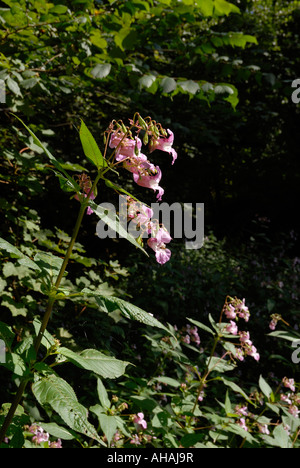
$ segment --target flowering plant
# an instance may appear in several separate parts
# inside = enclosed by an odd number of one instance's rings
[[[96,290],[67,288],[65,284],[66,271],[85,214],[90,215],[95,214],[109,224],[135,246],[145,252],[141,238],[137,240],[123,229],[116,214],[108,214],[95,204],[99,192],[98,188],[100,181],[119,194],[125,195],[128,203],[128,218],[132,220],[150,235],[147,244],[154,252],[158,263],[163,264],[171,258],[171,251],[165,247],[172,240],[165,227],[151,219],[151,210],[132,195],[109,179],[107,175],[116,173],[120,165],[133,174],[133,181],[140,186],[154,190],[160,201],[165,190],[159,185],[163,174],[158,166],[154,166],[141,151],[143,141],[145,147],[149,142],[149,152],[159,149],[172,155],[173,164],[178,155],[172,147],[174,137],[172,131],[163,129],[162,125],[148,117],[143,119],[137,112],[127,126],[121,121],[111,121],[105,133],[105,149],[103,154],[95,139],[83,121],[80,126],[79,134],[84,154],[97,173],[93,181],[85,172],[72,177],[32,131],[24,124],[36,145],[40,147],[48,158],[52,169],[59,179],[61,188],[69,193],[80,205],[77,220],[65,254],[63,258],[41,251],[31,258],[4,239],[0,239],[0,249],[15,258],[19,264],[31,269],[36,276],[36,282],[40,284],[40,292],[48,298],[43,318],[36,317],[33,323],[34,335],[15,351],[11,350],[14,333],[11,328],[0,321],[0,335],[3,339],[8,350],[8,362],[1,363],[18,374],[20,381],[13,403],[5,406],[3,423],[0,434],[0,441],[4,440],[6,434],[14,435],[15,427],[13,423],[17,415],[21,399],[29,382],[35,397],[42,407],[49,405],[62,419],[69,428],[91,438],[101,444],[106,445],[87,418],[87,410],[79,403],[72,387],[46,364],[46,360],[54,357],[56,366],[70,361],[76,366],[93,372],[100,377],[112,379],[122,376],[129,363],[104,354],[94,349],[87,349],[78,353],[61,345],[59,341],[48,332],[47,328],[54,306],[58,301],[79,299],[96,302],[102,311],[118,309],[126,317],[148,325],[161,328],[168,332],[170,331],[152,315],[124,300]],[[32,443],[48,442],[46,433],[36,424]],[[38,360],[41,345],[47,351],[41,364]],[[137,423],[144,427],[144,420],[140,417]],[[61,446],[58,441],[55,446]],[[17,359],[18,365],[13,364]]]

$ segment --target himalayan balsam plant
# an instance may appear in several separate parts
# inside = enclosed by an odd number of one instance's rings
[[[3,365],[17,373],[20,382],[13,402],[4,406],[5,417],[0,434],[0,441],[9,440],[15,447],[20,441],[16,442],[20,434],[19,426],[14,421],[23,420],[24,415],[20,403],[28,384],[30,383],[33,394],[42,407],[49,407],[58,414],[71,431],[76,431],[105,446],[106,442],[99,436],[94,426],[89,422],[87,409],[79,403],[72,387],[54,372],[53,367],[46,364],[46,359],[51,356],[56,358],[56,365],[69,362],[83,369],[94,372],[99,378],[114,379],[123,375],[129,363],[106,355],[94,349],[87,349],[77,353],[63,346],[48,332],[47,328],[54,304],[58,301],[80,297],[87,301],[92,300],[106,311],[118,309],[127,318],[139,321],[144,324],[164,329],[169,334],[169,330],[150,314],[128,302],[116,297],[85,288],[79,291],[68,290],[63,284],[71,254],[84,216],[95,214],[119,234],[148,255],[144,247],[142,237],[137,240],[124,229],[115,213],[109,213],[94,202],[98,195],[100,182],[126,198],[128,209],[128,219],[136,223],[143,233],[148,233],[147,247],[154,252],[157,262],[164,265],[170,258],[171,252],[167,245],[172,239],[164,226],[152,219],[152,210],[134,196],[110,180],[109,174],[118,174],[119,166],[131,173],[135,184],[155,191],[158,200],[162,199],[165,190],[160,186],[162,175],[160,167],[152,163],[142,151],[142,146],[148,146],[149,154],[157,149],[169,153],[174,164],[178,153],[172,148],[174,134],[149,117],[143,119],[137,112],[127,126],[123,121],[112,121],[105,132],[104,144],[105,148],[103,154],[91,133],[82,120],[80,125],[79,134],[85,156],[97,171],[94,181],[85,173],[72,177],[29,128],[22,122],[34,141],[46,154],[63,190],[69,192],[74,199],[74,210],[79,201],[79,213],[69,245],[63,259],[50,253],[38,254],[32,259],[4,239],[0,239],[0,247],[3,252],[18,260],[18,264],[30,268],[40,284],[40,292],[48,297],[43,319],[36,317],[33,323],[34,333],[22,342],[16,352],[11,349],[14,336],[12,328],[0,322],[0,336],[5,343],[7,354]],[[50,444],[47,433],[40,426],[29,424],[27,434],[31,434],[33,443]],[[42,361],[38,360],[41,345],[45,352]],[[60,447],[59,439],[51,446]]]

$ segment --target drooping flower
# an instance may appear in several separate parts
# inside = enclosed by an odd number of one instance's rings
[[[290,379],[286,377],[285,376],[282,380],[282,382],[286,388],[290,388],[294,393],[295,391],[295,383],[294,379],[290,378]]]
[[[144,418],[144,414],[141,412],[140,412],[134,417],[133,422],[136,423],[139,427],[141,429],[147,429],[147,423]]]
[[[229,323],[226,327],[226,331],[231,334],[236,335],[237,335],[238,331],[238,329],[237,324],[233,321],[231,319],[230,324]]]
[[[234,319],[236,318],[236,314],[234,306],[231,304],[226,304],[225,309],[225,314],[228,319]]]
[[[173,165],[177,157],[177,153],[173,147],[172,149],[172,147],[174,140],[174,136],[173,132],[169,129],[168,128],[169,137],[165,137],[153,138],[150,142],[150,152],[152,152],[157,149],[167,152],[172,155],[173,158],[172,163]]]
[[[131,158],[140,152],[142,146],[142,142],[138,137],[132,138],[125,137],[124,132],[115,132],[111,135],[109,144],[110,148],[117,148],[115,158],[117,161],[121,161],[127,158]]]
[[[96,195],[92,192],[90,193],[92,187],[92,183],[90,179],[87,175],[83,173],[78,178],[78,183],[82,190],[83,190],[83,194],[86,199],[89,195],[89,200],[94,200]],[[86,214],[90,216],[93,212],[93,211],[88,205]],[[74,197],[74,198],[79,201],[79,196],[77,193]]]
[[[248,322],[250,315],[249,309],[248,308],[245,304],[245,300],[244,298],[241,302],[240,300],[236,306],[236,310],[239,317],[244,319],[247,323]]]
[[[236,405],[235,410],[236,414],[240,415],[241,416],[247,416],[248,414],[248,410],[247,406],[244,406]]]
[[[154,237],[149,238],[147,242],[148,246],[154,250],[157,262],[161,264],[165,263],[170,259],[171,255],[171,250],[167,249],[165,244],[170,242],[172,239],[169,233],[163,228],[159,228],[158,232],[156,233]]]
[[[269,432],[267,424],[258,424],[259,432],[263,434],[269,435],[270,434],[270,430]]]
[[[138,435],[136,434],[135,433],[132,437],[131,441],[130,439],[130,444],[140,445],[141,443],[141,442]]]
[[[133,173],[133,178],[137,185],[154,190],[155,192],[158,191],[157,198],[160,202],[164,193],[164,189],[159,185],[162,175],[162,173],[159,167],[160,166],[155,166],[154,170],[150,169],[150,173],[143,174],[142,172],[137,172]]]
[[[241,418],[237,423],[238,425],[246,431],[248,431],[248,426],[247,428],[245,418]]]
[[[45,433],[43,428],[35,424],[34,424],[30,426],[28,431],[35,435],[32,437],[32,441],[37,443],[38,444],[42,443],[43,442],[48,442],[49,440],[49,433],[46,432]]]

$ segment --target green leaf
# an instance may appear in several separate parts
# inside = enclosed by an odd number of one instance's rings
[[[185,81],[179,82],[178,84],[182,89],[184,91],[192,95],[195,95],[200,89],[200,88],[198,83],[192,80],[187,80]]]
[[[272,394],[272,389],[262,376],[263,375],[260,375],[259,380],[259,386],[264,395],[269,399]]]
[[[189,318],[186,319],[188,320],[195,325],[201,329],[202,329],[207,332],[213,335],[215,334],[213,330],[212,330],[207,326],[196,320]]]
[[[140,89],[145,88],[147,89],[151,87],[156,80],[156,76],[151,74],[149,74],[142,76],[139,80],[139,85]]]
[[[91,371],[100,376],[104,378],[108,378],[112,379],[117,378],[124,374],[126,368],[130,363],[126,361],[122,361],[115,358],[111,356],[106,355],[94,349],[87,349],[79,353],[76,353],[66,348],[62,347],[58,348],[57,352],[67,358],[71,362],[75,365],[81,368]]]
[[[88,437],[96,440],[103,445],[105,445],[99,437],[95,428],[87,419],[88,413],[87,409],[82,405],[78,401],[75,393],[71,386],[63,379],[53,374],[44,377],[32,385],[34,395],[42,406],[50,406],[53,410],[57,412],[62,419],[69,427],[75,431],[85,435]]]
[[[95,297],[97,304],[109,313],[114,311],[118,309],[128,319],[135,320],[149,326],[156,327],[163,329],[170,334],[170,330],[162,324],[150,314],[136,306],[122,299],[115,297],[111,296],[107,297],[97,293],[90,291],[84,290],[81,292],[86,292],[91,295]]]
[[[96,79],[103,79],[107,76],[108,76],[111,70],[111,64],[107,63],[103,63],[101,64],[97,64],[90,72],[92,76]]]
[[[176,80],[170,77],[165,77],[160,81],[160,85],[163,93],[169,93],[175,90],[177,86]]]
[[[240,13],[240,9],[236,6],[224,0],[214,0],[215,14],[218,16],[228,15],[231,13]]]
[[[11,345],[15,337],[15,333],[12,331],[11,327],[4,323],[5,322],[0,322],[0,339],[4,341],[6,346],[6,347],[10,348]]]
[[[209,17],[213,16],[213,13],[214,5],[212,0],[196,0],[196,2],[195,2],[197,7],[203,15],[205,17]]]
[[[235,383],[229,380],[224,377],[221,378],[225,385],[231,388],[233,391],[238,393],[242,395],[248,403],[253,404],[253,403],[249,397],[247,395],[242,389],[242,388]]]
[[[244,439],[245,439],[251,444],[256,442],[255,438],[247,431],[237,424],[231,423],[227,426],[226,427],[226,431],[231,432],[242,437]]]
[[[100,378],[98,378],[97,381],[97,390],[99,399],[101,404],[105,409],[109,409],[111,405],[107,392]]]
[[[43,337],[41,343],[48,351],[51,347],[55,346],[56,342],[54,338],[46,329],[43,334]],[[36,336],[38,336],[41,325],[41,321],[37,318],[34,318],[33,323],[33,328],[34,326]]]
[[[107,415],[103,413],[99,413],[98,416],[99,421],[101,428],[107,439],[109,446],[110,446],[112,440],[117,430],[117,421],[115,417],[111,415]]]
[[[218,357],[213,356],[212,358],[208,358],[207,362],[209,362],[209,365],[208,370],[211,371],[224,372],[233,370],[236,366],[233,362],[227,361]]]
[[[75,438],[74,434],[71,431],[64,427],[60,426],[55,423],[51,423],[39,422],[37,424],[43,428],[46,432],[55,437],[65,440],[71,440]]]
[[[98,205],[91,200],[89,200],[89,205],[97,216],[111,229],[121,237],[125,239],[144,252],[148,257],[148,254],[140,244],[136,240],[133,236],[128,233],[124,226],[120,223],[119,216],[113,210],[109,210],[106,206],[105,208],[100,205]]]
[[[5,362],[1,362],[1,359],[0,362],[2,366],[3,366],[15,374],[19,376],[24,376],[28,371],[27,367],[24,361],[20,355],[16,353],[12,353],[8,352],[5,356]]]
[[[17,82],[11,78],[9,76],[6,81],[6,84],[9,89],[17,96],[22,96],[22,94],[19,86]]]
[[[22,124],[30,134],[33,138],[33,139],[37,146],[39,146],[44,151],[46,155],[54,166],[55,166],[58,171],[65,175],[65,177],[69,180],[70,184],[74,187],[74,191],[79,192],[80,188],[73,178],[69,176],[69,174],[65,171],[61,165],[57,160],[45,146],[23,121],[17,116],[13,114]]]
[[[4,250],[6,252],[10,253],[13,257],[17,257],[19,260],[20,258],[19,263],[20,263],[31,268],[35,270],[40,270],[40,267],[33,261],[14,246],[1,237],[0,239],[0,250]]]
[[[80,134],[80,138],[85,155],[97,168],[99,171],[99,169],[107,166],[107,163],[102,154],[93,136],[83,121],[81,121]]]
[[[269,336],[270,336],[283,339],[294,342],[294,341],[299,340],[299,335],[294,334],[288,331],[281,330],[277,330],[266,335]]]
[[[107,41],[102,37],[101,32],[97,29],[93,31],[90,37],[90,40],[92,44],[101,49],[105,49],[107,46]]]
[[[162,376],[155,378],[152,380],[160,382],[164,384],[169,385],[175,388],[176,388],[180,387],[181,383],[176,380],[172,378],[163,376]]]

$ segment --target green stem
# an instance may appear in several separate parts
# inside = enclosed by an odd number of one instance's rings
[[[100,178],[100,173],[99,173],[93,184],[92,188],[85,201],[81,205],[80,209],[71,239],[62,265],[54,286],[54,293],[50,296],[39,332],[34,344],[35,353],[37,353],[40,346],[43,335],[47,327],[56,298],[56,290],[58,289],[66,269],[68,263],[77,237],[88,202],[90,196]],[[3,441],[8,428],[10,425],[16,410],[21,400],[27,385],[28,379],[23,378],[19,386],[13,402],[11,405],[0,432],[0,443]]]

